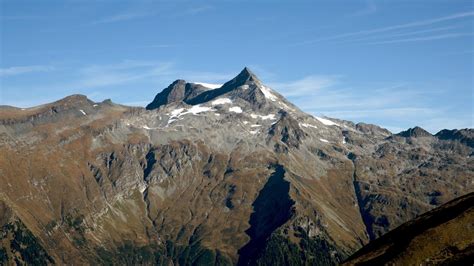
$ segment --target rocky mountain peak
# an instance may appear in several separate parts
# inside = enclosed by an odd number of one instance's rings
[[[281,109],[294,110],[298,109],[280,95],[264,85],[258,78],[249,68],[245,67],[238,75],[218,88],[211,88],[203,86],[199,83],[187,83],[181,80],[177,80],[167,88],[158,94],[153,101],[146,107],[148,110],[160,108],[160,106],[172,103],[181,102],[191,105],[195,105],[208,103],[219,97],[223,97],[236,100],[239,99],[246,102],[245,106],[253,110],[270,111],[277,111]]]
[[[181,102],[181,101],[186,102],[194,97],[207,90],[207,88],[199,84],[192,83],[188,83],[184,80],[178,79],[171,84],[166,88],[155,96],[154,100],[149,104],[146,107],[147,110],[151,110],[159,108],[161,106],[172,103]]]
[[[307,135],[300,127],[298,122],[287,112],[283,110],[279,112],[280,117],[278,121],[273,124],[270,128],[269,133],[269,138],[274,140],[278,143],[274,146],[276,152],[287,152],[288,150],[286,147],[292,148],[298,148],[302,142],[302,141]],[[279,144],[280,142],[285,144],[285,147]]]
[[[236,77],[229,81],[219,88],[210,90],[199,83],[189,83],[184,80],[179,79],[175,81],[162,91],[156,95],[153,101],[145,107],[148,110],[158,109],[161,106],[172,103],[180,102],[184,102],[188,104],[194,105],[203,103],[213,99],[221,95],[240,88],[245,85],[248,87],[253,86],[261,86],[261,82],[249,68],[245,67]]]
[[[234,90],[241,88],[245,90],[249,88],[259,87],[263,86],[261,82],[258,78],[249,68],[245,67],[238,75],[231,80],[227,82],[222,86],[221,91],[225,93]]]
[[[66,97],[53,103],[53,105],[58,106],[79,107],[81,106],[93,104],[93,103],[94,102],[87,98],[87,96],[79,94],[75,94]]]
[[[154,99],[151,103],[146,106],[146,109],[149,110],[156,109],[163,105],[168,104],[173,102],[182,101],[184,98],[185,91],[186,81],[177,79],[179,80],[175,81],[162,91],[156,95]]]
[[[95,102],[87,98],[87,96],[79,94],[74,94],[54,102],[29,108],[21,108],[3,107],[0,113],[0,124],[10,124],[23,123],[27,121],[38,123],[41,121],[44,122],[50,122],[55,119],[61,119],[69,116],[73,117],[77,116],[81,117],[88,113],[92,113],[97,105]]]
[[[458,130],[456,129],[452,130],[444,129],[439,132],[435,135],[438,139],[445,140],[456,140],[471,147],[474,147],[474,129],[462,129]]]
[[[391,132],[386,129],[380,127],[372,124],[361,123],[357,123],[355,126],[357,130],[358,130],[364,133],[364,134],[379,135],[387,135],[385,136],[391,135]]]
[[[398,136],[407,137],[416,137],[414,138],[421,137],[431,137],[432,135],[421,127],[416,126],[416,127],[408,129],[409,130],[403,131],[397,134]]]
[[[257,76],[247,67],[245,67],[235,78],[228,82],[235,86],[239,86],[246,85],[254,83],[261,84],[261,83]],[[227,83],[223,85],[225,86]]]

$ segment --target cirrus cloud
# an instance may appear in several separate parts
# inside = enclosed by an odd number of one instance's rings
[[[33,65],[29,66],[16,66],[4,68],[0,68],[0,77],[4,77],[17,75],[30,73],[35,72],[44,72],[53,71],[55,68],[51,66],[45,65]]]

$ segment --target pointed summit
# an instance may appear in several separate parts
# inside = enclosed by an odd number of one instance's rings
[[[229,81],[219,88],[210,90],[199,83],[188,83],[184,80],[177,80],[162,91],[158,93],[152,102],[146,106],[146,110],[152,110],[164,105],[177,102],[184,102],[193,105],[202,103],[226,93],[244,85],[255,86],[261,85],[260,81],[256,76],[249,68],[245,67],[236,77]]]
[[[201,103],[206,102],[219,96],[235,90],[242,89],[246,90],[250,87],[255,87],[262,86],[261,82],[253,72],[246,66],[238,75],[231,80],[227,82],[221,87],[217,89],[207,91],[194,98],[189,100],[187,103],[192,104],[192,105]],[[250,93],[250,91],[246,94]]]
[[[403,131],[397,134],[398,136],[407,137],[416,137],[414,138],[421,137],[432,137],[432,135],[421,127],[416,126],[416,127],[408,129],[409,130]]]
[[[261,85],[260,81],[254,73],[247,67],[245,67],[237,76],[223,85],[223,88],[227,88],[227,90],[233,89],[243,85],[253,85],[251,84]]]
[[[253,74],[250,69],[246,66],[245,66],[243,70],[242,70],[240,74],[245,73],[250,74],[248,75],[253,75]]]
[[[149,110],[156,109],[163,105],[174,102],[181,101],[184,99],[185,91],[186,81],[182,80],[176,80],[164,90],[157,94],[152,102],[146,106],[146,109]]]
[[[239,81],[244,84],[247,82],[256,82],[260,83],[260,81],[254,73],[247,67],[245,67],[234,79],[237,81]]]
[[[192,105],[202,104],[213,100],[224,95],[231,99],[238,99],[243,100],[249,104],[253,110],[260,110],[264,109],[269,112],[272,109],[284,109],[288,111],[294,111],[298,109],[282,96],[263,84],[258,78],[248,67],[244,67],[239,74],[232,79],[221,86],[214,88],[214,89],[200,85],[200,83],[188,83],[183,80],[177,80],[157,95],[153,101],[145,108],[149,110],[156,109],[166,104],[181,102]]]

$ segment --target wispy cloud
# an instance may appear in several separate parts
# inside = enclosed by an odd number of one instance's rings
[[[471,123],[467,117],[456,117],[454,122],[449,120],[451,113],[446,111],[454,107],[447,103],[443,106],[434,107],[430,102],[443,96],[443,91],[433,90],[412,89],[417,85],[407,82],[382,82],[364,85],[363,88],[350,86],[344,77],[340,75],[310,75],[297,80],[268,84],[274,89],[278,91],[303,110],[309,113],[345,119],[356,122],[364,122],[375,123],[394,131],[400,131],[400,125],[406,125],[406,127],[421,126],[433,133],[443,128],[453,128],[468,127]]]
[[[25,15],[18,15],[16,16],[0,16],[0,20],[27,20],[44,19],[48,17],[43,16]]]
[[[0,68],[0,77],[4,77],[17,75],[30,73],[35,72],[42,72],[53,71],[55,68],[53,66],[43,65],[33,65],[29,66],[17,66],[5,68]]]
[[[79,85],[89,87],[95,87],[108,86],[118,84],[122,84],[133,81],[146,80],[150,80],[156,78],[160,78],[165,80],[170,83],[177,78],[184,79],[190,81],[206,82],[211,83],[230,80],[234,73],[221,73],[189,70],[177,68],[175,63],[171,62],[148,61],[130,60],[126,60],[118,63],[105,65],[93,65],[81,68],[79,71],[81,79]]]
[[[431,108],[413,107],[391,107],[387,108],[360,109],[349,110],[335,111],[326,111],[324,114],[336,117],[343,117],[346,119],[354,119],[358,120],[362,117],[382,118],[386,120],[391,119],[403,117],[405,119],[409,119],[415,117],[413,116],[421,117],[429,115],[437,114],[437,111]]]
[[[190,8],[184,11],[185,14],[192,14],[192,15],[200,13],[213,9],[213,6],[207,5],[203,6],[201,6]]]
[[[184,79],[190,81],[209,83],[219,83],[227,81],[232,78],[236,74],[234,73],[224,73],[195,71],[183,70],[176,70],[176,76]]]
[[[154,15],[153,13],[149,12],[131,12],[127,13],[123,13],[110,16],[104,17],[100,19],[90,22],[89,25],[105,24],[119,22],[126,21],[148,17]]]
[[[144,45],[138,47],[140,48],[169,48],[174,47],[177,45],[169,44],[152,44],[148,45]]]
[[[67,73],[68,79],[64,81],[56,82],[49,82],[37,84],[32,88],[31,85],[23,87],[22,86],[8,87],[8,91],[16,91],[41,90],[53,92],[70,93],[81,93],[85,91],[91,91],[91,89],[96,89],[118,85],[128,85],[134,82],[136,83],[149,81],[158,78],[167,77],[173,74],[173,62],[140,61],[132,60],[127,60],[112,64],[91,65],[75,68],[69,68]],[[7,69],[9,74],[24,72],[27,70],[11,70]],[[47,70],[50,68],[39,68],[37,70]],[[30,71],[37,69],[33,68]]]
[[[449,30],[462,28],[459,25],[457,26],[453,26],[437,27],[420,30],[413,30],[401,32],[392,33],[390,32],[378,35],[371,35],[358,38],[345,40],[336,42],[335,43],[361,42],[365,41],[384,40],[392,40],[401,37],[417,35],[429,33],[448,31]]]
[[[431,19],[416,21],[408,23],[400,24],[384,27],[359,31],[351,32],[310,40],[297,43],[294,45],[309,45],[321,42],[345,39],[354,37],[359,36],[365,36],[395,31],[400,30],[410,29],[423,26],[427,26],[442,22],[450,21],[465,18],[474,16],[474,11],[469,11],[467,12],[457,13],[446,16]]]
[[[212,83],[220,83],[228,80],[236,74],[234,73],[228,73],[208,72],[189,70],[177,66],[174,62],[158,61],[124,60],[117,63],[88,65],[76,67],[69,67],[66,75],[66,79],[62,81],[50,82],[39,82],[32,87],[30,83],[23,86],[16,86],[12,87],[11,84],[4,84],[9,95],[2,95],[0,89],[0,105],[3,104],[25,107],[29,107],[53,101],[74,93],[79,93],[84,94],[94,100],[100,101],[106,98],[111,98],[115,101],[132,105],[144,106],[144,104],[150,101],[150,97],[158,92],[162,88],[167,86],[177,78],[182,78],[190,81]],[[20,100],[24,94],[18,92],[27,92],[31,95],[38,95],[27,101]],[[137,92],[136,94],[128,92],[123,94],[124,91],[130,90],[130,88]]]
[[[438,27],[420,30],[411,31],[407,32],[397,33],[384,36],[385,37],[390,38],[397,37],[401,37],[415,35],[421,34],[428,33],[443,31],[459,28],[461,28],[458,26],[447,26],[443,27]]]
[[[273,87],[278,89],[281,93],[287,97],[311,96],[319,93],[322,89],[329,88],[339,83],[340,76],[336,76],[328,75],[330,76],[320,75],[311,75],[301,79],[284,83],[273,83],[269,85]]]
[[[108,24],[139,19],[143,19],[149,17],[157,15],[157,12],[151,12],[147,11],[141,12],[130,11],[113,15],[104,17],[88,23],[88,25]],[[206,11],[213,9],[215,7],[208,5],[201,6],[191,7],[190,8],[182,10],[178,12],[173,12],[167,15],[173,17],[199,14]]]
[[[79,74],[80,78],[75,82],[74,86],[82,88],[94,88],[114,85],[119,84],[124,84],[132,81],[136,81],[159,76],[166,75],[170,70],[173,64],[171,63],[166,63],[150,61],[141,61],[127,60],[116,64],[87,66],[79,70]]]
[[[178,11],[171,12],[166,16],[169,18],[176,18],[186,16],[192,16],[206,12],[215,8],[211,5],[202,5],[200,6],[196,6],[183,9],[182,9]]]
[[[352,17],[365,16],[376,13],[377,9],[377,7],[374,1],[372,0],[368,0],[365,2],[365,6],[364,8],[357,11],[350,15]]]
[[[400,43],[413,42],[428,41],[435,40],[448,39],[464,37],[469,36],[474,36],[474,33],[450,33],[446,34],[443,34],[430,36],[413,38],[400,39],[383,41],[373,42],[366,43],[369,44],[385,44]]]

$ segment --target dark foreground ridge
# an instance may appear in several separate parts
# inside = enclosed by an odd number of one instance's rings
[[[402,265],[406,263],[419,265],[418,261],[426,263],[457,265],[470,265],[474,260],[474,244],[472,240],[474,236],[474,228],[471,226],[474,221],[474,192],[447,203],[431,211],[424,214],[412,221],[405,223],[392,231],[368,244],[350,257],[344,264],[347,265],[385,265],[389,264]]]

